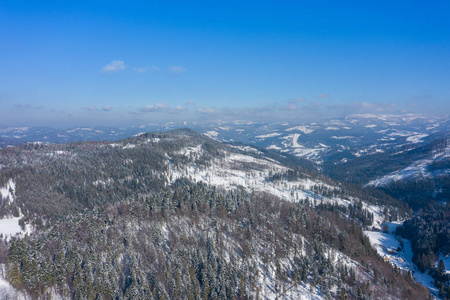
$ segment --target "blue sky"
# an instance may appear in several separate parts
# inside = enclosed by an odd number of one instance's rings
[[[352,113],[407,113],[450,114],[450,1],[181,1],[0,1],[0,125],[36,125],[59,126],[94,125],[130,125],[171,121],[192,121],[242,119],[259,120],[310,120],[341,116]]]

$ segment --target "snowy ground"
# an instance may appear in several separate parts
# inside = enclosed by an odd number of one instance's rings
[[[3,239],[10,240],[11,237],[15,236],[21,238],[25,236],[26,234],[30,234],[32,231],[29,225],[25,226],[25,230],[22,230],[19,224],[19,219],[20,221],[21,217],[12,217],[8,218],[0,219],[0,235]]]
[[[374,231],[363,231],[368,236],[373,247],[377,250],[378,254],[398,267],[404,270],[410,270],[412,273],[416,281],[426,287],[437,297],[438,293],[438,289],[432,285],[433,278],[426,273],[421,273],[412,261],[413,254],[410,241],[394,235],[395,230],[397,226],[401,225],[401,222],[392,222],[387,224],[389,229],[389,233]],[[404,246],[402,250],[398,251],[394,254],[389,252],[390,249],[398,249],[400,246],[400,238],[403,242]],[[450,264],[450,258],[447,261],[449,265],[446,264],[446,271]]]

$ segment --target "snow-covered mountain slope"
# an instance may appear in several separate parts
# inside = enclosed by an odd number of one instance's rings
[[[366,266],[369,260],[372,265],[383,264],[363,236],[362,227],[377,227],[385,219],[403,213],[398,209],[357,188],[351,189],[316,172],[308,171],[295,164],[295,158],[248,146],[226,145],[189,130],[180,130],[166,133],[144,133],[128,139],[111,142],[90,142],[67,144],[27,144],[15,147],[0,149],[0,186],[4,187],[0,212],[5,217],[18,211],[24,214],[19,221],[36,229],[21,239],[12,238],[8,245],[0,240],[0,248],[7,257],[0,256],[0,263],[5,264],[4,278],[16,289],[41,297],[120,298],[167,298],[178,299],[182,296],[212,298],[318,299],[377,295],[400,299],[406,298],[404,289],[372,279],[374,271]],[[400,276],[397,281],[420,297],[427,294],[422,288]],[[389,278],[395,276],[390,268],[382,268],[383,276]]]
[[[450,175],[450,170],[447,163],[450,159],[450,144],[447,144],[445,148],[433,152],[429,154],[427,158],[421,159],[414,161],[407,166],[399,170],[394,171],[389,174],[382,176],[370,181],[367,185],[370,186],[380,187],[381,186],[387,186],[393,182],[398,181],[406,181],[419,178],[434,178],[440,176]],[[446,164],[443,168],[432,168],[433,164],[434,165]]]

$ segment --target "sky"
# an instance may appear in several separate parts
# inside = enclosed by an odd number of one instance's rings
[[[169,1],[102,1],[92,0],[64,1],[0,1],[0,126],[43,126],[64,127],[86,125],[109,126],[123,126],[174,121],[196,122],[218,120],[241,120],[264,121],[269,120],[304,121],[340,117],[355,113],[418,113],[439,115],[450,114],[450,1],[321,1]]]

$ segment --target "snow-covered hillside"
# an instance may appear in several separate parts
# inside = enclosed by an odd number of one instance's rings
[[[400,170],[398,170],[373,180],[368,183],[367,186],[373,186],[377,187],[386,186],[393,182],[398,181],[405,181],[417,178],[432,178],[437,176],[446,175],[450,175],[450,169],[441,169],[429,171],[429,166],[435,162],[439,162],[450,158],[450,144],[444,149],[436,153],[431,154],[429,158],[417,160],[412,163],[408,166]]]

